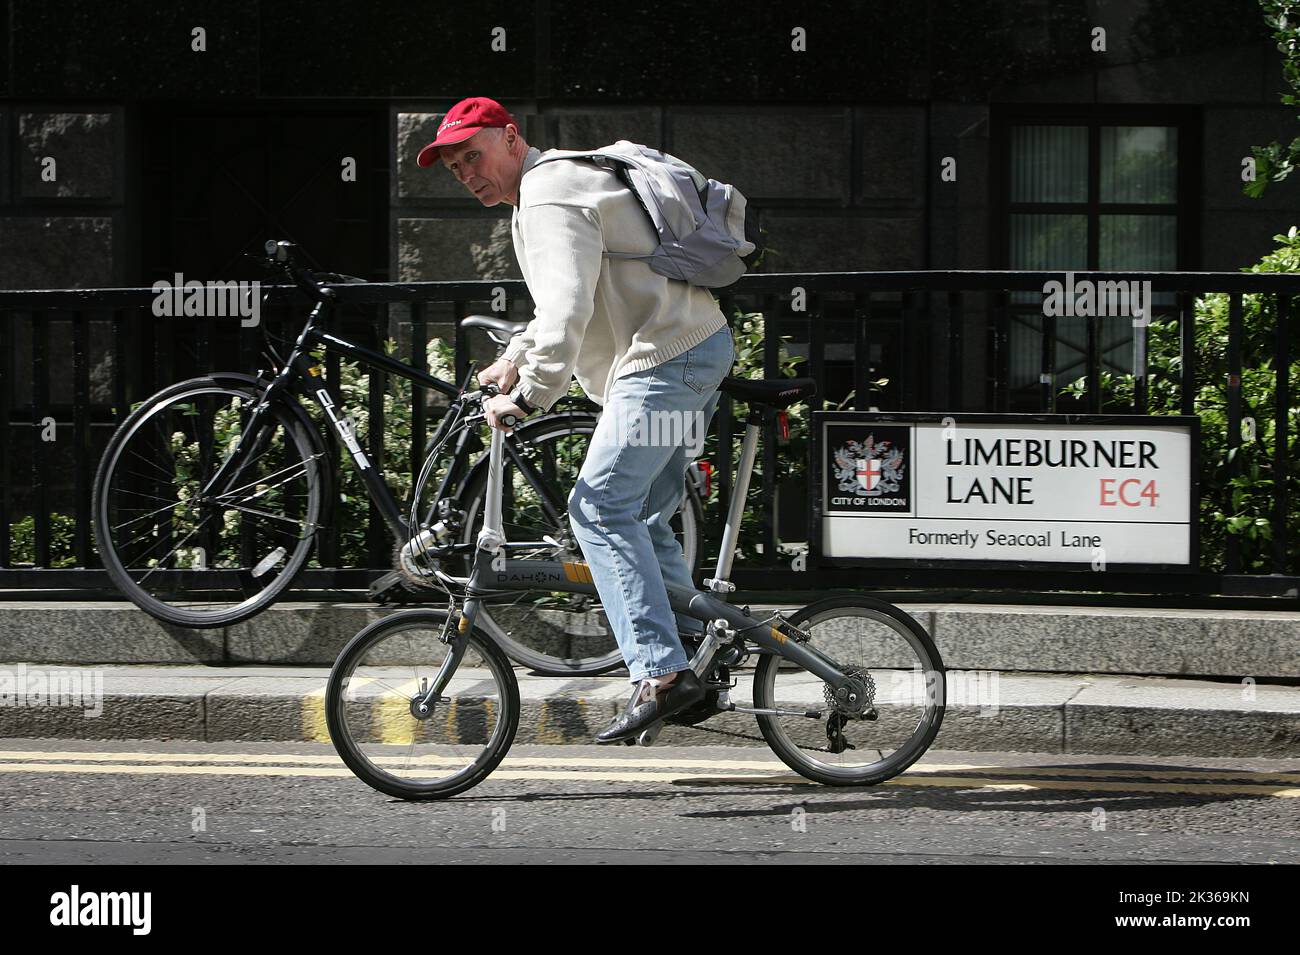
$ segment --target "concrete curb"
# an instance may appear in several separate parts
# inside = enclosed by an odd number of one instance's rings
[[[1300,676],[1300,611],[1262,610],[1187,610],[911,603],[901,605],[932,634],[946,665],[952,668],[1025,672],[1122,674],[1269,679]],[[195,630],[166,626],[126,602],[75,602],[12,601],[0,604],[0,661],[59,664],[173,664],[330,666],[348,640],[365,625],[397,611],[364,603],[281,603],[245,622],[226,628]],[[775,606],[755,605],[755,609],[776,610]]]
[[[953,750],[1144,755],[1300,757],[1300,688],[1144,677],[1096,675],[1041,675],[953,670],[949,674],[949,704],[935,748]],[[323,696],[328,668],[210,667],[71,667],[36,664],[0,665],[0,737],[128,739],[327,741]],[[620,711],[631,689],[626,679],[615,677],[568,679],[536,677],[517,669],[522,706],[517,742],[586,745]],[[670,745],[765,745],[683,727],[668,727],[659,740]],[[753,716],[728,712],[705,723],[710,728],[758,735]],[[750,703],[752,670],[741,670],[731,698],[742,706]],[[821,692],[814,680],[804,691],[792,688],[789,703],[808,702]]]

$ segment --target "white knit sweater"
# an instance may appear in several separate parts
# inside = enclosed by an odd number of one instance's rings
[[[521,391],[528,404],[545,411],[566,392],[574,376],[590,399],[602,405],[616,378],[669,361],[726,326],[726,320],[709,289],[659,275],[641,260],[604,258],[602,251],[649,253],[657,246],[657,235],[632,191],[611,171],[582,160],[556,160],[529,171],[543,152],[531,146],[524,161],[519,203],[511,217],[514,249],[535,306],[534,317],[503,353],[519,370]]]

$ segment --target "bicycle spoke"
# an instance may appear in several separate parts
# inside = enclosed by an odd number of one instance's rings
[[[294,518],[270,513],[259,509],[246,507],[230,502],[223,502],[221,506],[227,509],[236,510],[241,512],[263,517],[273,520],[280,521],[301,527],[302,521]]]
[[[117,530],[125,527],[129,524],[141,520],[145,520],[158,514],[166,511],[173,510],[177,507],[190,502],[181,501],[177,501],[169,505],[144,514],[140,515],[120,524],[114,526],[113,529]]]
[[[306,475],[308,470],[308,462],[304,461],[258,479],[242,487],[229,490],[215,495],[214,500],[221,501],[229,496],[241,493],[251,488],[267,484],[283,473],[290,471],[297,471],[284,480],[258,491],[247,499],[251,499],[268,492],[276,487],[282,486],[291,478]],[[309,460],[314,461],[322,455],[316,454]]]

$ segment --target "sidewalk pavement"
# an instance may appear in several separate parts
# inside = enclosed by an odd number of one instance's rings
[[[949,705],[934,749],[1089,754],[1300,757],[1300,687],[1249,681],[1216,681],[1137,676],[949,670]],[[0,663],[0,737],[124,739],[327,741],[324,707],[327,667],[116,666],[63,666],[32,663]],[[562,678],[535,676],[516,666],[523,708],[516,742],[585,744],[620,711],[631,689],[626,677]],[[668,727],[659,739],[663,745],[765,745],[700,731],[698,727]],[[706,722],[703,727],[758,735],[754,716],[728,712]],[[730,697],[738,706],[752,705],[752,668],[733,674],[739,683]],[[808,684],[809,701],[820,695],[820,685]],[[807,694],[795,688],[785,703]]]

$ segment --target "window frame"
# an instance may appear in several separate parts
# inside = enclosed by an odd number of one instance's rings
[[[1200,188],[1202,152],[1202,110],[1196,106],[1108,104],[1004,104],[990,108],[990,243],[992,268],[1011,270],[1011,216],[1023,213],[1063,213],[1087,216],[1087,271],[1099,271],[1101,216],[1132,214],[1174,215],[1176,220],[1175,271],[1194,271],[1199,267],[1201,229]],[[1085,126],[1088,130],[1088,180],[1086,201],[1073,203],[1011,202],[1011,127],[1028,125],[1058,125]],[[1171,203],[1101,203],[1100,198],[1100,129],[1104,126],[1160,126],[1177,128],[1175,201]],[[1014,384],[1010,379],[1004,383],[1010,410],[1042,410],[1042,380]],[[1008,305],[1012,337],[1019,325],[1042,336],[1042,330],[1020,321],[1027,314],[1022,306]],[[1102,367],[1106,367],[1114,350],[1128,346],[1118,342],[1101,349]],[[1056,365],[1058,375],[1064,375],[1065,365]],[[1007,364],[1008,375],[1015,379],[1014,369]],[[1009,340],[1006,347],[1014,352],[1015,345]],[[1062,276],[1066,270],[1051,270]]]
[[[1023,213],[1070,213],[1087,215],[1087,269],[1098,270],[1101,215],[1148,214],[1176,216],[1175,271],[1197,270],[1200,259],[1199,177],[1201,154],[1201,108],[1194,106],[1109,104],[1016,104],[991,107],[990,117],[992,174],[990,178],[992,207],[990,244],[994,259],[993,268],[1010,269],[1011,215]],[[1010,127],[1025,125],[1064,125],[1088,127],[1088,180],[1086,201],[1079,203],[1051,203],[1011,202]],[[1174,203],[1104,203],[1100,201],[1100,128],[1104,126],[1160,126],[1177,128],[1177,159],[1176,194]]]

